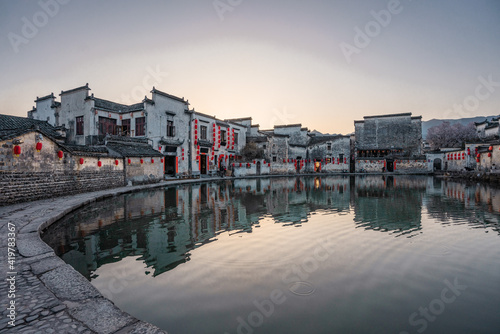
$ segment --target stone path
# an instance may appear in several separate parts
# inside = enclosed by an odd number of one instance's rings
[[[150,324],[141,321],[120,310],[110,301],[105,298],[79,273],[56,256],[52,249],[41,240],[39,232],[68,213],[86,204],[104,198],[144,189],[184,183],[200,182],[200,180],[181,180],[150,185],[118,188],[102,191],[49,199],[0,207],[0,270],[2,274],[0,284],[0,303],[1,309],[0,334],[7,333],[113,333],[160,334],[165,332]],[[8,260],[8,232],[15,225],[16,243],[15,261],[11,269]],[[15,300],[15,326],[9,325],[9,302]],[[9,298],[10,288],[15,288],[15,298]],[[9,279],[15,277],[15,284],[11,285]],[[9,272],[16,272],[12,276]]]

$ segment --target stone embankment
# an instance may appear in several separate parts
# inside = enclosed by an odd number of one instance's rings
[[[500,171],[496,172],[490,172],[468,171],[462,171],[458,172],[447,172],[434,175],[437,177],[452,180],[467,182],[484,183],[490,185],[496,186],[500,186]]]
[[[122,311],[95,289],[88,280],[58,257],[50,247],[41,240],[39,232],[72,211],[97,200],[140,190],[182,183],[200,182],[200,180],[167,181],[151,185],[117,188],[101,191],[54,198],[0,207],[0,250],[1,254],[0,269],[3,275],[0,284],[0,301],[2,306],[0,324],[0,334],[7,333],[86,333],[121,334],[128,333],[154,334],[167,333],[152,325],[141,321]],[[8,233],[15,233],[15,248],[14,257],[7,257],[8,250],[14,240],[8,238],[14,235]]]

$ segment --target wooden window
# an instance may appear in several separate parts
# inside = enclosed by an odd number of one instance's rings
[[[84,133],[84,123],[83,116],[78,116],[80,117],[76,117],[76,135],[83,135]]]
[[[131,123],[130,119],[125,119],[127,120],[122,120],[122,135],[127,136],[129,136],[131,128],[130,130]]]
[[[207,140],[207,126],[202,126],[204,125],[200,126],[200,139],[205,140]]]
[[[220,134],[221,140],[221,145],[224,146],[225,146],[227,142],[226,143],[227,138],[226,135],[226,130],[221,130]]]
[[[99,135],[104,135],[109,134],[116,135],[116,125],[117,123],[116,119],[107,118],[105,117],[99,117]]]
[[[137,117],[135,121],[135,135],[138,136],[144,136],[145,134],[145,117]]]
[[[167,120],[167,137],[174,137],[175,135],[175,128],[174,124],[172,120]]]

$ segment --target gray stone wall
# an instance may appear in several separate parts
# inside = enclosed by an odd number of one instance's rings
[[[123,162],[120,158],[116,166],[115,158],[105,157],[73,156],[64,151],[64,158],[59,159],[57,153],[61,148],[53,141],[39,133],[34,131],[9,140],[0,142],[0,205],[10,204],[21,201],[27,201],[69,194],[92,191],[109,188],[123,186],[124,182]],[[17,158],[13,153],[14,141],[20,142],[21,153]],[[36,148],[36,141],[42,142],[42,149],[38,152]],[[83,164],[80,164],[80,159],[83,159]],[[100,160],[101,167],[97,166]]]
[[[407,156],[415,156],[421,154],[421,118],[412,118],[410,113],[399,116],[365,117],[364,121],[355,122],[356,150],[366,150],[403,149],[403,154]]]
[[[0,205],[6,205],[23,201],[29,201],[46,198],[93,191],[123,186],[123,172],[116,170],[107,170],[105,171],[82,171],[60,172],[27,172],[0,171],[0,201]]]

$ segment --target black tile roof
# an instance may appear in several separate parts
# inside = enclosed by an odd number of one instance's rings
[[[53,139],[59,139],[63,137],[58,131],[57,133],[57,128],[51,125],[47,121],[43,121],[27,118],[0,114],[0,140],[10,139],[28,132],[33,131],[38,131],[43,134]]]
[[[349,137],[350,136],[337,135],[327,136],[329,135],[325,135],[321,136],[311,136],[310,140],[309,141],[309,145],[314,145],[320,143],[326,142],[328,141],[332,141],[337,139]]]
[[[166,93],[156,89],[154,86],[151,92],[152,93],[154,94],[155,93],[172,99],[186,104],[189,104],[187,100],[184,100],[184,98],[180,98],[176,96]]]
[[[72,89],[66,91],[62,91],[61,89],[61,93],[58,95],[64,95],[62,94],[70,93],[80,90],[84,89],[86,90],[90,90],[89,85],[88,87],[88,83],[85,84],[87,85],[82,86]]]
[[[53,93],[50,94],[42,97],[37,97],[35,101],[34,99],[34,102],[38,102],[42,101],[46,99],[52,98],[56,98],[55,97]]]
[[[126,105],[98,98],[93,97],[89,98],[94,100],[94,107],[98,109],[101,109],[107,111],[126,113],[134,111],[140,111],[144,110],[144,103],[139,103],[131,105]]]
[[[69,152],[74,155],[85,156],[91,156],[95,157],[108,156],[109,153],[107,148],[104,146],[86,146],[78,145],[60,144],[60,146],[67,150]]]
[[[124,157],[160,157],[164,155],[158,151],[153,149],[149,144],[128,142],[115,142],[109,142],[105,145],[111,153],[115,153],[120,155]]]

